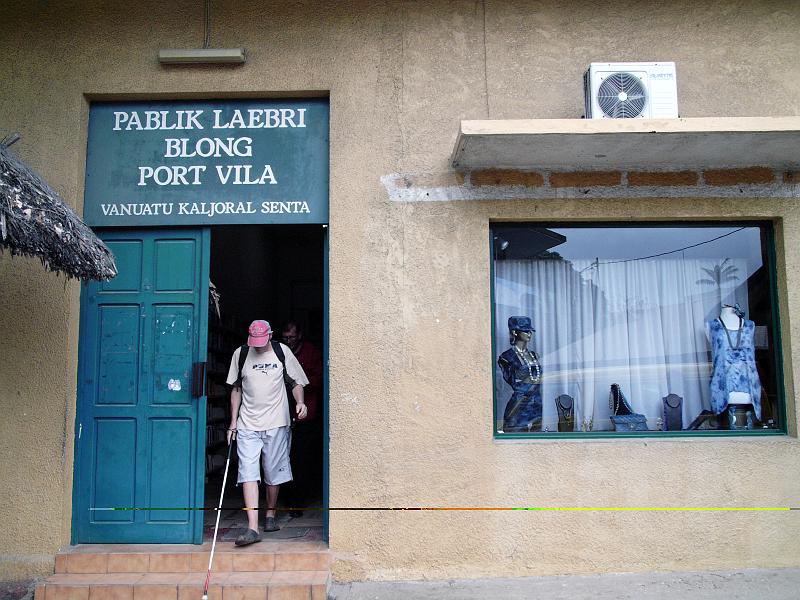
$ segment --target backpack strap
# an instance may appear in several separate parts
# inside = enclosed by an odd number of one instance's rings
[[[273,340],[270,342],[273,350],[280,361],[282,366],[285,371],[285,355],[283,351],[280,343]]]
[[[289,389],[293,388],[296,384],[295,380],[289,376],[286,370],[285,359],[285,355],[282,348],[280,343],[275,341],[271,341],[272,348],[281,363],[283,370],[283,376],[285,384],[289,387]]]
[[[249,345],[242,345],[240,348],[238,363],[238,378],[234,384],[234,387],[238,387],[241,388],[242,384],[243,372],[242,374],[244,364],[249,351]]]

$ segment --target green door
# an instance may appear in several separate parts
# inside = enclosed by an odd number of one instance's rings
[[[202,543],[203,511],[190,509],[202,506],[205,442],[205,395],[200,364],[206,356],[210,229],[203,229],[108,231],[100,234],[116,257],[119,274],[113,281],[84,284],[81,300],[78,397],[75,438],[75,475],[73,483],[73,543]]]

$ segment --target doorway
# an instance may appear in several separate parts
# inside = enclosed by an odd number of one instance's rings
[[[325,307],[325,268],[326,228],[319,225],[214,226],[211,231],[210,274],[211,288],[209,300],[208,333],[205,480],[205,507],[218,506],[227,454],[226,431],[230,422],[229,388],[226,381],[234,349],[246,343],[248,326],[255,318],[270,321],[274,340],[284,343],[297,353],[310,380],[305,392],[310,418],[293,426],[292,453],[293,482],[282,486],[279,494],[277,519],[280,531],[268,534],[265,539],[291,539],[318,540],[323,538],[323,470],[325,415],[322,357],[327,335]],[[232,451],[220,523],[219,540],[232,542],[246,524],[241,487],[236,485],[238,463],[235,446]],[[216,517],[215,511],[205,511],[204,538],[211,539]],[[259,528],[263,525],[265,488],[261,486]],[[282,339],[286,329],[301,335]]]

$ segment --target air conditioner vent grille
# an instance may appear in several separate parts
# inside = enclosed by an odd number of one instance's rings
[[[647,102],[647,92],[644,84],[636,75],[625,72],[618,72],[610,75],[603,80],[599,87],[597,94],[597,103],[606,116],[612,118],[633,118],[642,114]]]

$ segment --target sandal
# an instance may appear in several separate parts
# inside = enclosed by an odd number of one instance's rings
[[[272,532],[277,531],[280,529],[276,522],[274,517],[265,517],[264,532]]]
[[[240,534],[234,542],[236,546],[243,546],[251,544],[257,542],[261,541],[260,537],[257,531],[248,528],[244,533]]]

